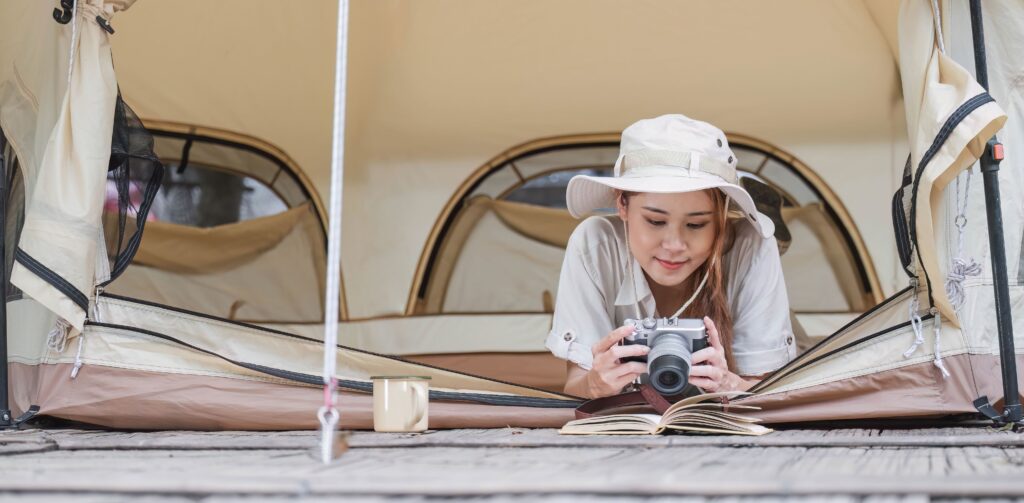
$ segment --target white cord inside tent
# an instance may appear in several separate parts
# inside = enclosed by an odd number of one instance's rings
[[[72,78],[75,58],[75,52],[78,35],[78,18],[77,14],[78,6],[78,0],[72,0],[72,18],[70,22],[72,31],[69,46],[68,68],[67,77],[68,91],[70,91],[70,86]]]
[[[331,163],[331,183],[330,190],[327,270],[324,316],[325,324],[323,371],[324,393],[324,403],[317,413],[321,426],[321,459],[323,463],[330,463],[334,457],[334,434],[340,415],[336,407],[336,380],[338,325],[339,320],[342,200],[343,188],[347,53],[348,0],[339,0],[336,48],[335,85],[333,122],[333,141]]]
[[[933,15],[935,41],[941,53],[945,54],[944,42],[941,25],[941,12],[937,0],[932,0],[931,4]]]

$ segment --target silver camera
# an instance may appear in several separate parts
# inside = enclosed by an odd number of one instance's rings
[[[651,349],[646,356],[625,358],[624,361],[647,362],[647,379],[654,389],[663,395],[678,395],[687,387],[693,353],[708,346],[704,323],[702,319],[678,318],[649,318],[640,320],[626,319],[624,325],[633,325],[634,331],[622,341],[624,345],[644,344]]]

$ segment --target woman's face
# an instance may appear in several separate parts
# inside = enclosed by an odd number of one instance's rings
[[[717,229],[714,220],[714,202],[708,191],[685,193],[637,193],[627,198],[625,206],[620,196],[617,204],[619,215],[628,225],[630,249],[649,279],[662,286],[669,287],[679,286],[710,257]]]

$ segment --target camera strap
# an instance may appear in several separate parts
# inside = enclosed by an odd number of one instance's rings
[[[662,414],[673,404],[648,384],[641,384],[638,391],[634,391],[612,396],[593,399],[586,401],[575,410],[575,418],[581,419],[621,412],[621,409],[645,407],[652,408],[657,414]]]

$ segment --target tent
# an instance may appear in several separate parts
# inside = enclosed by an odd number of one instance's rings
[[[641,2],[379,1],[353,1],[350,13],[340,342],[336,357],[344,427],[369,425],[368,377],[379,374],[423,374],[432,376],[431,427],[562,424],[579,400],[559,393],[565,365],[543,349],[565,239],[574,226],[557,195],[573,172],[607,170],[615,156],[616,131],[642,117],[678,110],[725,128],[747,177],[769,184],[783,196],[782,215],[793,238],[783,261],[803,355],[760,385],[752,398],[772,421],[944,415],[972,411],[974,397],[1001,397],[981,182],[976,180],[965,197],[966,170],[999,128],[1010,153],[1020,142],[1019,40],[1024,12],[1011,1],[986,2],[993,101],[973,99],[984,94],[969,72],[972,50],[965,2],[939,1],[939,33],[930,1]],[[59,24],[47,3],[21,0],[0,7],[0,124],[7,139],[11,191],[6,243],[13,287],[7,298],[13,408],[114,427],[293,429],[315,425],[323,331],[327,203],[330,175],[336,4],[320,0],[287,11],[259,2],[79,0],[73,22]],[[141,119],[166,172],[149,212],[127,215],[127,232],[145,226],[141,241],[126,248],[118,215],[103,211],[108,202],[133,202],[131,189],[109,196],[108,169],[119,94]],[[1012,279],[1018,275],[1021,237],[1020,161],[1010,155],[1002,167],[1004,229]],[[984,270],[963,283],[965,302],[957,314],[942,286],[957,252],[957,201],[968,200],[964,257],[976,257]],[[913,289],[894,245],[890,199],[898,191],[908,194],[911,273],[921,281]],[[153,170],[129,174],[142,198]],[[1014,315],[1020,312],[1020,286],[1010,284]],[[914,184],[902,190],[908,153]]]

